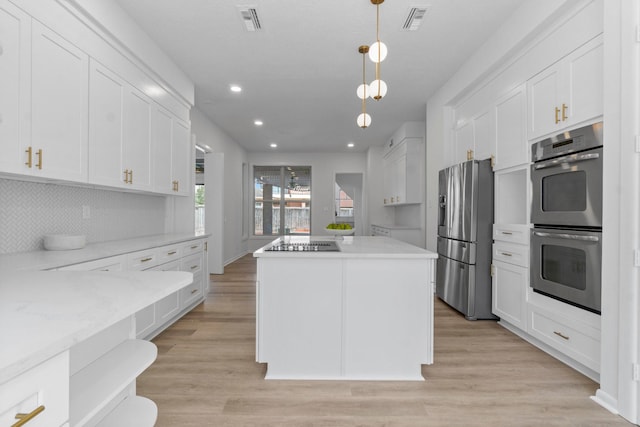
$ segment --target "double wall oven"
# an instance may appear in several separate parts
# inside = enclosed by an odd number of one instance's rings
[[[600,122],[549,138],[532,145],[532,163],[531,167],[532,197],[531,221],[535,225],[531,231],[531,285],[534,291],[599,314],[601,309],[602,209],[603,144],[603,124]]]

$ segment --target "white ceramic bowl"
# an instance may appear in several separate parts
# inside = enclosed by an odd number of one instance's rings
[[[80,249],[84,247],[86,243],[86,235],[54,234],[49,234],[44,236],[44,248],[47,250],[67,250]]]
[[[326,232],[329,234],[337,236],[348,236],[353,234],[355,230],[356,229],[347,229],[349,230],[341,229],[333,229],[325,228]]]

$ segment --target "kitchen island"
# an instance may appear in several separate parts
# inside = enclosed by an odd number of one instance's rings
[[[193,274],[185,272],[118,272],[4,271],[0,280],[0,426],[13,425],[18,419],[33,416],[33,425],[50,426],[71,425],[130,425],[127,421],[134,420],[137,426],[153,426],[156,420],[157,408],[152,401],[135,395],[135,378],[156,359],[157,349],[153,343],[135,339],[135,313],[167,296],[188,286],[193,280]]]
[[[273,242],[254,252],[257,262],[256,325],[256,362],[268,364],[266,379],[369,380],[422,380],[421,365],[433,363],[433,290],[436,253],[390,238],[357,236],[335,240],[337,250],[323,250],[322,241],[334,242],[333,238],[297,237],[287,236]]]

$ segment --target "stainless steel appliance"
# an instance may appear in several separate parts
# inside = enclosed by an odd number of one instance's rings
[[[573,304],[599,314],[601,306],[601,258],[602,254],[601,231],[570,229],[560,229],[536,227],[531,232],[531,243],[532,285],[535,291]]]
[[[436,279],[436,295],[461,313],[469,320],[497,318],[491,313],[491,280],[490,271],[493,215],[493,174],[489,159],[481,161],[472,160],[439,171],[438,257]]]
[[[601,309],[602,221],[603,123],[599,122],[588,126],[558,135],[532,145],[532,155],[531,176],[533,195],[531,217],[534,227],[531,231],[531,251],[530,270],[531,286],[534,291],[599,314]]]
[[[577,227],[602,227],[602,174],[603,154],[602,121],[595,124],[558,135],[532,145],[532,164],[531,169],[532,191],[532,199],[531,222],[537,224]]]

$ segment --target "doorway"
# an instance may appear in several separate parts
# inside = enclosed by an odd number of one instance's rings
[[[349,223],[355,230],[355,235],[362,235],[363,229],[363,173],[336,173],[334,183],[334,223]]]

